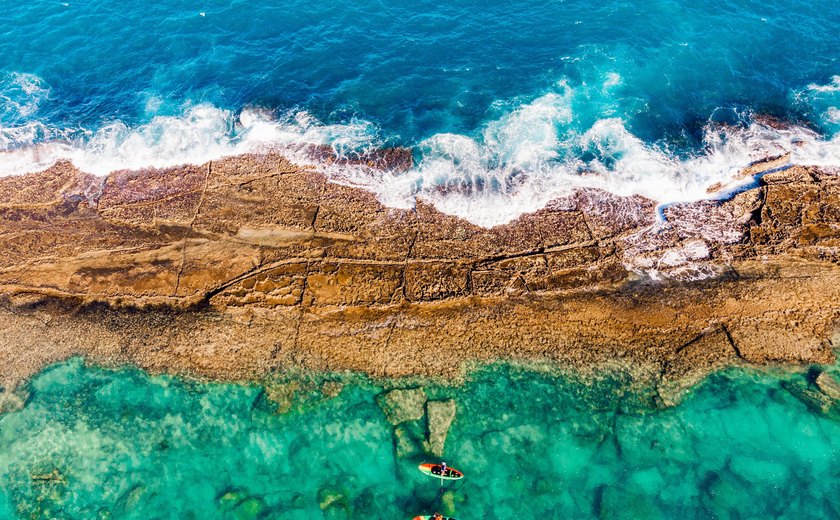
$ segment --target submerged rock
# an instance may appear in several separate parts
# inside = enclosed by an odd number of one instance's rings
[[[407,421],[411,421],[421,419],[424,415],[424,406],[426,403],[427,397],[423,388],[413,388],[409,389],[394,389],[377,396],[376,401],[390,423],[395,426]]]
[[[441,497],[441,514],[447,516],[453,517],[457,514],[456,510],[456,506],[465,502],[465,498],[452,490],[446,490]]]
[[[0,415],[11,412],[23,409],[26,400],[17,392],[10,392],[0,388]]]
[[[445,442],[450,426],[456,415],[456,404],[454,400],[446,400],[444,401],[427,401],[426,407],[428,418],[428,440],[429,452],[437,456],[443,456]]]
[[[823,414],[835,420],[840,420],[840,402],[831,397],[819,388],[804,381],[782,381],[781,386],[813,411]]]
[[[425,432],[426,428],[422,421],[407,421],[396,426],[394,430],[395,454],[398,459],[407,458],[411,458],[423,454],[425,450]]]
[[[301,390],[301,385],[299,381],[293,380],[288,382],[268,384],[265,387],[265,397],[276,405],[276,411],[280,414],[288,413],[292,409],[296,402],[296,397],[299,390]]]
[[[828,372],[822,372],[815,378],[815,383],[820,390],[827,396],[837,401],[840,401],[840,381],[832,374]]]
[[[742,515],[745,498],[753,496],[754,488],[750,483],[738,478],[730,471],[723,470],[709,475],[702,484],[704,492],[700,494],[699,499],[710,518],[736,518]],[[756,513],[756,518],[765,516]]]
[[[265,406],[279,414],[284,414],[293,410],[301,411],[323,403],[339,396],[345,385],[340,381],[327,380],[319,383],[303,377],[297,376],[287,380],[272,380],[271,378],[263,384],[264,388],[260,405]]]
[[[115,512],[124,516],[128,516],[132,511],[136,511],[140,507],[142,507],[142,501],[146,494],[147,490],[145,486],[141,484],[137,484],[124,493],[117,501],[114,508]]]
[[[600,493],[600,497],[596,497],[595,509],[599,519],[609,520],[622,519],[661,518],[663,515],[655,500],[656,494],[638,493],[631,492],[616,486],[605,486],[595,491],[596,495]]]
[[[350,502],[345,492],[337,488],[327,486],[318,490],[318,500],[319,508],[323,511],[331,509],[338,509],[349,513]]]
[[[764,482],[769,481],[776,482],[778,486],[782,486],[788,477],[790,471],[788,467],[781,463],[768,460],[760,460],[753,457],[739,455],[732,457],[729,467],[733,474],[737,475],[746,482]]]

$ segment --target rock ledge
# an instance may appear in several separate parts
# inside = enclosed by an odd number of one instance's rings
[[[834,360],[829,339],[840,324],[840,176],[814,168],[791,167],[762,176],[761,185],[727,200],[673,205],[664,209],[665,222],[656,222],[653,201],[585,189],[503,226],[485,229],[443,213],[419,199],[414,210],[387,209],[366,191],[330,183],[319,173],[293,165],[277,155],[250,155],[166,170],[118,171],[103,179],[88,175],[63,162],[42,173],[0,179],[0,327],[0,386],[11,388],[48,364],[77,354],[105,364],[132,363],[149,370],[185,373],[220,379],[258,379],[275,369],[291,366],[320,370],[356,370],[383,377],[414,375],[460,376],[465,362],[488,362],[500,359],[549,362],[560,366],[582,368],[618,363],[637,367],[665,381],[691,380],[729,363],[826,363]]]

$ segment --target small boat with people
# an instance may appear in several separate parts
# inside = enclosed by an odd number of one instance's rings
[[[443,480],[461,480],[465,475],[459,470],[447,466],[446,462],[442,462],[439,464],[427,463],[419,464],[418,469],[425,475]]]
[[[449,467],[445,461],[439,464],[429,463],[423,463],[418,466],[419,471],[428,476],[441,480],[441,486],[443,486],[443,480],[461,480],[465,475],[459,470]],[[413,520],[455,520],[454,518],[442,515],[436,511],[433,515],[422,515],[414,517]]]

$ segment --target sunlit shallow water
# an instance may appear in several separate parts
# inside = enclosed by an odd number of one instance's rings
[[[410,442],[401,445],[374,398],[383,391],[381,384],[359,376],[332,375],[291,378],[268,393],[260,386],[192,382],[166,376],[151,376],[133,369],[105,370],[73,360],[47,369],[27,385],[24,408],[0,416],[0,518],[368,518],[397,519],[438,510],[464,518],[838,518],[840,510],[840,428],[835,408],[826,407],[808,372],[756,372],[734,369],[710,377],[675,408],[657,408],[654,392],[631,390],[622,375],[607,376],[590,383],[508,367],[490,367],[477,373],[460,388],[425,386],[430,399],[455,398],[458,411],[446,442],[445,460],[466,473],[464,481],[442,485],[419,474],[415,465],[432,457],[421,454],[425,420],[405,424],[401,435]]]

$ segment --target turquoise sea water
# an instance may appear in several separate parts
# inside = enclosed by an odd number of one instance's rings
[[[463,388],[425,387],[431,399],[453,398],[458,410],[446,441],[445,460],[466,473],[465,480],[444,485],[420,475],[415,465],[427,459],[411,441],[401,447],[375,400],[382,386],[359,376],[315,376],[288,379],[285,391],[264,392],[261,387],[187,382],[172,377],[150,376],[134,369],[108,370],[86,366],[76,359],[45,370],[28,385],[25,407],[0,417],[0,518],[331,518],[407,518],[439,510],[463,519],[630,518],[840,518],[840,424],[837,403],[822,402],[808,372],[765,373],[731,370],[711,377],[678,406],[666,409],[653,408],[649,392],[631,392],[622,376],[607,376],[589,385],[570,379],[501,366],[481,370]],[[422,420],[406,425],[403,438],[418,441],[426,428]]]
[[[405,207],[423,195],[443,210],[486,226],[505,222],[579,186],[592,186],[622,194],[637,193],[665,202],[703,198],[712,183],[731,184],[741,167],[766,156],[789,152],[794,163],[840,166],[840,10],[832,0],[689,0],[361,1],[302,2],[78,0],[19,2],[0,0],[0,176],[40,170],[62,158],[101,176],[114,169],[201,162],[248,151],[279,150],[302,162],[295,144],[330,144],[341,154],[383,146],[410,146],[417,160],[411,171],[397,174],[342,166],[323,169],[332,178],[373,190],[386,205]],[[46,369],[22,390],[23,408],[0,416],[0,518],[408,518],[438,509],[461,518],[840,518],[840,410],[814,387],[812,373],[758,373],[736,370],[713,376],[677,407],[659,410],[652,395],[632,393],[618,375],[588,384],[499,366],[480,372],[463,388],[426,388],[433,398],[455,398],[459,410],[446,444],[446,461],[468,473],[464,481],[442,487],[417,473],[424,421],[405,426],[398,441],[375,401],[382,384],[356,376],[310,376],[267,393],[261,387],[197,383],[133,371],[91,368],[75,360]],[[784,122],[769,124],[762,114]]]
[[[157,2],[72,0],[4,3],[0,27],[0,151],[4,151],[0,175],[43,168],[60,158],[69,158],[85,170],[103,174],[115,168],[171,165],[205,160],[262,147],[308,142],[330,143],[343,153],[387,144],[413,147],[419,161],[413,173],[396,178],[357,171],[330,172],[340,179],[370,188],[390,205],[409,206],[417,193],[433,199],[441,208],[486,225],[502,222],[578,185],[593,185],[621,193],[640,193],[665,202],[706,197],[709,184],[731,181],[736,171],[757,158],[791,149],[796,162],[840,165],[840,143],[833,139],[840,126],[840,13],[833,0],[711,0],[700,3],[684,0],[529,0],[513,3],[499,0],[439,2],[403,1],[262,2],[201,0],[165,0]],[[755,114],[769,114],[798,125],[787,132],[755,122]],[[467,192],[444,198],[436,186],[461,187]]]

